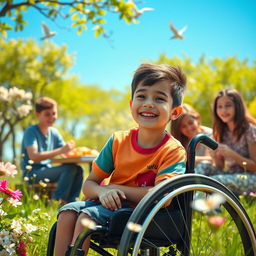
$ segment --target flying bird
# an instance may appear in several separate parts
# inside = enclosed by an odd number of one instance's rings
[[[184,26],[181,30],[178,31],[173,25],[174,24],[170,24],[170,28],[172,31],[174,35],[169,39],[178,39],[183,40],[184,38],[184,36],[182,34],[186,31],[187,27],[188,26]]]
[[[152,8],[147,7],[140,9],[139,10],[136,6],[132,9],[134,10],[134,14],[135,18],[139,18],[145,11],[154,11],[154,9]]]
[[[43,21],[41,25],[42,27],[42,31],[44,35],[44,36],[39,39],[43,40],[47,39],[56,35],[58,33],[50,31],[49,27],[48,27]]]

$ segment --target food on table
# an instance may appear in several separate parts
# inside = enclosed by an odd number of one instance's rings
[[[69,157],[73,157],[88,156],[96,156],[100,153],[97,150],[88,148],[89,147],[82,146],[84,147],[77,147],[73,149],[73,150],[66,154],[68,158]]]

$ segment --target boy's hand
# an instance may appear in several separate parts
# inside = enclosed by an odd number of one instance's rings
[[[73,140],[66,142],[66,143],[62,148],[62,153],[65,153],[63,154],[67,153],[73,149],[75,145],[75,142]]]
[[[107,189],[99,195],[99,199],[102,205],[106,208],[112,210],[116,210],[121,208],[122,207],[121,202],[122,199],[126,199],[126,197],[122,190],[115,189]]]

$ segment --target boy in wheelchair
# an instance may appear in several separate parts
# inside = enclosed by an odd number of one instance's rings
[[[93,163],[92,171],[83,184],[83,190],[86,200],[67,204],[59,209],[55,246],[56,256],[70,255],[71,248],[79,234],[84,228],[81,222],[82,218],[92,220],[98,224],[107,225],[110,218],[113,213],[121,208],[133,208],[153,186],[166,179],[185,173],[186,152],[180,143],[166,131],[166,126],[169,122],[178,118],[182,111],[181,105],[186,84],[186,78],[180,68],[166,65],[142,64],[135,72],[131,86],[132,94],[132,98],[130,102],[130,107],[132,115],[139,127],[126,131],[120,131],[113,134],[103,148],[97,158]],[[84,242],[82,255],[87,253],[90,241],[88,237]],[[109,184],[102,186],[100,184],[104,179],[110,177]]]

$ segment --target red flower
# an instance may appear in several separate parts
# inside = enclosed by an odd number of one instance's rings
[[[21,241],[17,246],[17,248],[16,248],[18,256],[29,256],[26,250],[26,245],[24,241]]]

